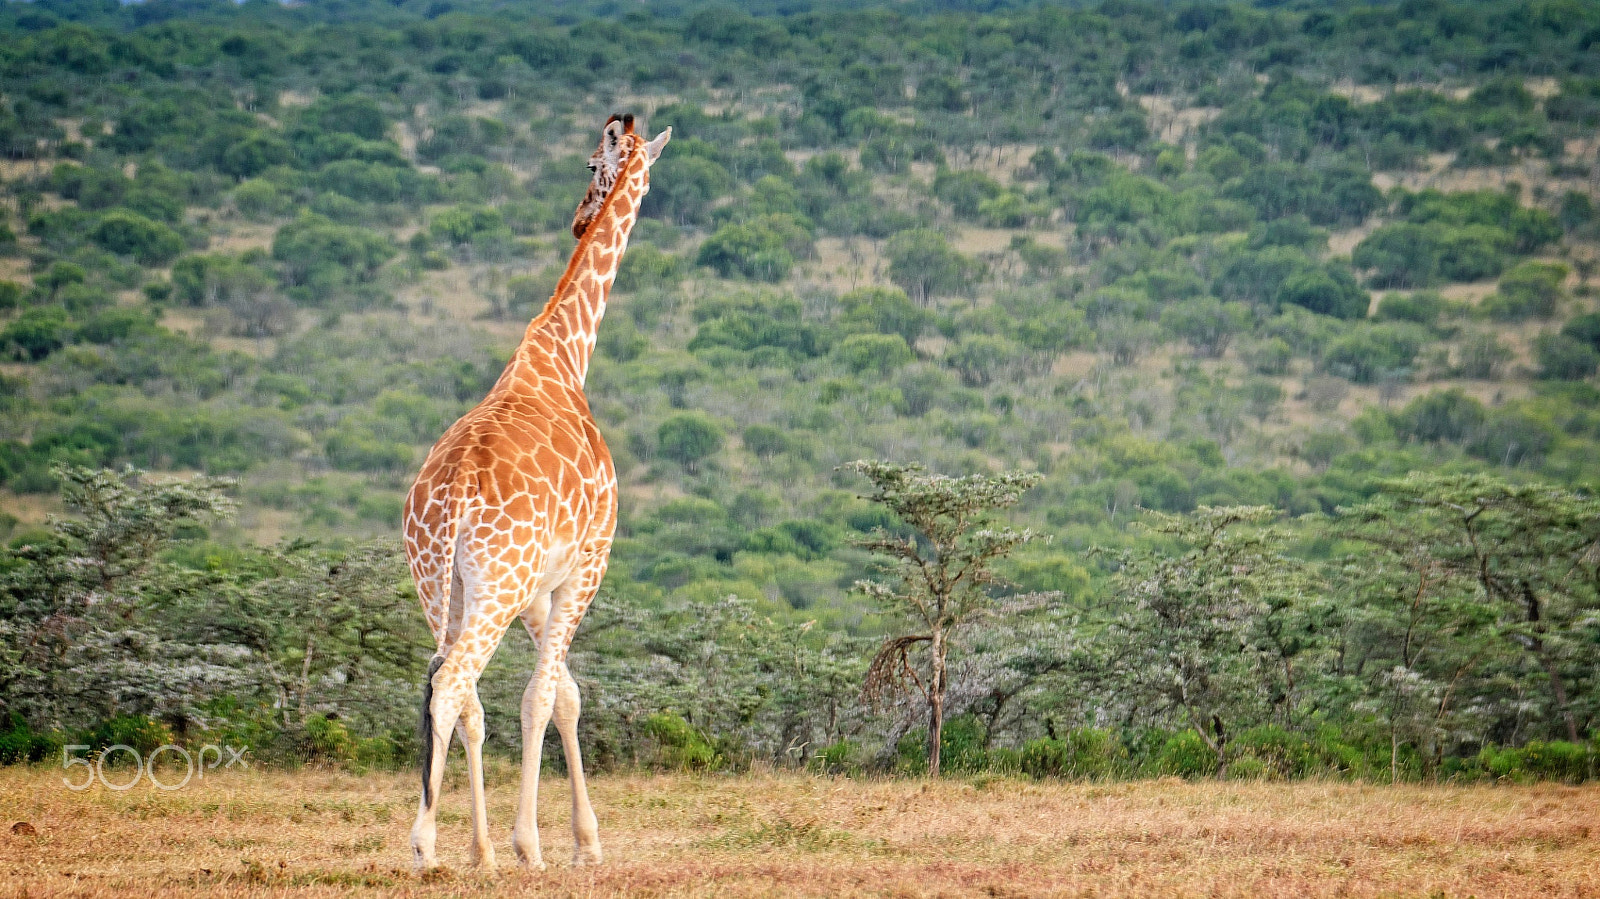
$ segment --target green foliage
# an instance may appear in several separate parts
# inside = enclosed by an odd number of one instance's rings
[[[979,172],[944,169],[936,174],[932,187],[935,196],[949,204],[957,217],[972,220],[978,219],[982,204],[995,199],[1002,194],[1002,186],[993,179]]]
[[[1107,632],[1106,654],[1100,663],[1109,689],[1167,707],[1190,728],[1169,738],[1157,761],[1161,771],[1188,777],[1211,772],[1226,775],[1240,721],[1260,717],[1265,706],[1289,700],[1278,663],[1286,649],[1282,636],[1292,625],[1292,604],[1312,586],[1304,565],[1284,555],[1287,536],[1276,528],[1264,527],[1275,513],[1264,507],[1200,508],[1188,516],[1154,515],[1149,529],[1177,543],[1182,554],[1148,551],[1122,553],[1115,583],[1118,611]]]
[[[1060,739],[1042,738],[1028,742],[1021,747],[1021,770],[1029,776],[1040,779],[1049,778],[1104,779],[1116,775],[1127,755],[1126,749],[1111,731],[1094,728],[1079,728],[1069,731]]]
[[[184,250],[184,241],[177,232],[166,226],[133,212],[113,211],[103,216],[88,232],[89,239],[112,253],[130,256],[143,265],[154,266],[166,265]]]
[[[1600,353],[1592,345],[1564,334],[1541,334],[1535,341],[1535,356],[1539,366],[1538,376],[1545,379],[1562,380],[1579,380],[1591,377],[1600,366]]]
[[[1280,337],[1270,337],[1242,347],[1240,351],[1242,357],[1251,370],[1259,374],[1270,375],[1280,375],[1286,372],[1290,361],[1293,357],[1293,348]]]
[[[720,154],[705,144],[692,144],[680,137],[673,141],[673,151],[665,155],[652,169],[652,186],[643,208],[644,213],[681,224],[704,224],[709,218],[711,208],[715,201],[733,189],[735,182],[732,176],[715,158]]]
[[[92,750],[103,750],[109,746],[120,745],[130,746],[145,757],[161,746],[174,743],[175,739],[171,729],[164,724],[153,720],[146,715],[115,715],[100,722],[84,736]]]
[[[277,230],[272,246],[272,257],[282,263],[282,281],[303,301],[319,305],[328,304],[327,292],[372,280],[378,268],[398,251],[390,241],[361,228],[339,225],[313,214],[305,214]]]
[[[1576,316],[1570,319],[1563,326],[1560,333],[1589,345],[1600,351],[1600,313],[1591,312]]]
[[[978,264],[951,248],[939,233],[926,229],[914,229],[896,234],[886,243],[884,252],[889,264],[888,274],[891,280],[919,302],[926,302],[930,297],[960,293],[968,289],[979,270]]]
[[[834,349],[834,353],[849,370],[857,374],[889,375],[915,358],[911,349],[900,334],[855,334],[845,337]]]
[[[1317,313],[1343,319],[1357,319],[1366,317],[1370,300],[1366,292],[1360,289],[1351,275],[1342,269],[1323,268],[1299,272],[1286,278],[1279,290],[1278,301],[1302,307]]]
[[[1409,324],[1368,324],[1356,328],[1327,348],[1321,363],[1325,370],[1358,383],[1372,383],[1386,377],[1392,377],[1409,369],[1428,336]]]
[[[630,292],[648,288],[668,288],[673,286],[683,277],[686,267],[680,258],[648,244],[635,244],[630,246],[619,268],[614,286],[616,290]]]
[[[1216,775],[1217,769],[1217,753],[1210,748],[1198,733],[1191,730],[1177,731],[1165,741],[1156,760],[1156,769],[1162,774],[1183,777],[1200,777]]]
[[[1484,300],[1480,308],[1490,318],[1499,321],[1520,321],[1530,318],[1547,318],[1553,315],[1564,296],[1562,284],[1568,274],[1566,267],[1556,264],[1527,262],[1516,266],[1501,278],[1497,292]]]
[[[73,335],[70,319],[65,310],[57,307],[43,307],[26,310],[0,332],[0,345],[13,349],[14,353],[26,359],[38,361],[59,350],[69,342]]]
[[[839,302],[843,312],[838,324],[843,330],[872,332],[885,335],[899,335],[907,345],[913,344],[933,322],[933,315],[925,309],[912,303],[904,291],[870,287],[851,291],[840,297]]]
[[[694,337],[687,344],[687,350],[698,353],[720,347],[748,352],[754,356],[765,348],[778,353],[779,360],[786,356],[803,358],[821,355],[827,348],[826,335],[813,326],[802,321],[800,305],[790,298],[766,294],[740,294],[710,299],[698,305],[693,315],[699,324]]]
[[[1208,297],[1168,307],[1161,313],[1161,324],[1170,332],[1188,342],[1198,355],[1214,358],[1222,356],[1235,336],[1246,329],[1250,320],[1249,309],[1244,304],[1235,302],[1226,304]]]
[[[1463,377],[1485,379],[1493,377],[1497,370],[1514,357],[1514,353],[1491,332],[1478,332],[1469,335],[1463,340],[1459,355],[1459,371]]]
[[[35,733],[20,713],[11,712],[5,730],[0,730],[0,764],[5,765],[51,761],[58,757],[64,743],[58,733]]]
[[[712,420],[700,413],[690,412],[676,414],[663,421],[657,431],[657,445],[659,454],[692,472],[697,471],[703,462],[721,450],[723,436],[722,429]]]
[[[740,276],[775,283],[787,276],[798,256],[810,255],[811,236],[793,215],[776,214],[763,216],[741,223],[722,226],[702,244],[697,257],[697,263],[711,267],[724,277]]]
[[[1409,294],[1395,293],[1387,295],[1380,301],[1375,313],[1375,318],[1380,321],[1395,321],[1410,322],[1426,326],[1435,325],[1446,308],[1446,301],[1437,291],[1416,291]]]
[[[1395,431],[1401,436],[1422,441],[1437,442],[1464,443],[1478,435],[1486,420],[1486,413],[1482,404],[1459,389],[1428,393],[1413,400],[1396,415]]]

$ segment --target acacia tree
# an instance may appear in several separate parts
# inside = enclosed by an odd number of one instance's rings
[[[1155,515],[1148,531],[1179,543],[1182,553],[1168,547],[1121,554],[1112,599],[1118,609],[1106,631],[1097,680],[1117,693],[1115,700],[1173,713],[1186,722],[1216,756],[1218,777],[1226,777],[1231,739],[1244,725],[1267,719],[1275,707],[1287,708],[1294,700],[1294,655],[1304,650],[1303,641],[1292,637],[1292,617],[1312,585],[1303,564],[1284,555],[1287,536],[1278,529],[1260,526],[1278,514],[1270,507],[1201,507],[1188,516]]]
[[[60,465],[53,472],[62,485],[62,500],[72,516],[51,520],[46,536],[0,552],[0,714],[18,714],[38,730],[87,725],[115,714],[183,715],[196,701],[241,683],[229,648],[208,639],[191,639],[163,612],[169,605],[210,588],[205,575],[184,571],[162,559],[181,529],[228,515],[234,504],[225,494],[232,482],[203,477],[182,481],[152,479],[134,468],[112,471]]]
[[[928,717],[928,771],[932,777],[940,774],[940,747],[949,681],[949,654],[969,625],[988,617],[1021,611],[1051,598],[1053,594],[1031,594],[1000,599],[990,591],[1001,582],[991,566],[1015,548],[1041,536],[1033,531],[993,526],[989,517],[994,510],[1014,505],[1042,476],[1023,472],[953,477],[928,474],[922,465],[862,459],[841,467],[869,478],[875,490],[868,498],[890,509],[906,527],[895,532],[879,528],[856,544],[886,558],[883,568],[889,579],[857,581],[856,590],[884,605],[912,630],[886,639],[870,663],[862,694],[874,704],[893,695],[915,692],[925,701]]]
[[[1353,536],[1394,551],[1412,553],[1444,575],[1476,585],[1476,597],[1498,620],[1496,629],[1508,647],[1515,647],[1535,661],[1549,691],[1551,716],[1569,741],[1579,742],[1581,735],[1569,681],[1585,678],[1584,666],[1566,664],[1581,655],[1573,636],[1600,608],[1600,500],[1557,487],[1513,484],[1491,475],[1417,475],[1379,483],[1380,491],[1368,502],[1344,512],[1342,520]]]

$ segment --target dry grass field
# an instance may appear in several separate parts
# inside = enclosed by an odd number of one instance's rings
[[[549,872],[481,874],[465,868],[468,828],[462,784],[452,782],[441,810],[440,848],[446,870],[422,879],[409,872],[407,836],[415,798],[413,775],[253,772],[216,775],[167,793],[141,783],[126,792],[67,790],[55,769],[0,768],[0,896],[67,897],[552,895],[557,896],[985,896],[1600,897],[1600,787],[1397,787],[1334,783],[1035,783],[1006,779],[922,781],[839,780],[790,775],[706,776],[598,776],[591,786],[609,859],[602,867],[571,869],[565,782],[551,777],[540,814]],[[509,834],[515,800],[513,768],[491,768],[491,817],[503,866],[511,861]]]

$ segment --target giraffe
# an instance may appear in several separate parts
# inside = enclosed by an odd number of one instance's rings
[[[617,485],[613,462],[582,392],[599,322],[641,200],[649,189],[649,170],[671,136],[669,128],[649,142],[634,132],[634,119],[612,115],[588,164],[594,176],[571,226],[578,245],[549,303],[527,328],[524,338],[486,398],[449,428],[431,450],[405,502],[404,525],[408,561],[437,650],[429,666],[422,711],[422,797],[410,839],[418,871],[436,867],[436,811],[452,729],[458,733],[466,750],[472,805],[472,860],[488,870],[496,864],[488,830],[483,781],[484,714],[475,685],[510,624],[519,617],[538,648],[538,663],[521,701],[522,768],[513,846],[521,865],[543,870],[536,815],[541,748],[553,716],[571,775],[575,864],[598,863],[602,858],[596,819],[588,798],[577,737],[581,695],[565,663],[570,642],[604,575],[617,519]]]

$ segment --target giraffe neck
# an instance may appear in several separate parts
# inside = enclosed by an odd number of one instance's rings
[[[603,206],[579,240],[565,272],[545,309],[530,324],[514,359],[546,370],[550,368],[582,385],[595,347],[598,327],[646,186],[648,170],[638,152],[629,162]]]

